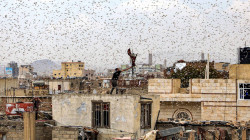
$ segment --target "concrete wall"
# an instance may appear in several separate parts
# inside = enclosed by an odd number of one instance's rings
[[[53,119],[57,121],[61,126],[81,126],[92,127],[92,101],[96,101],[101,100],[104,102],[110,102],[110,129],[102,128],[98,128],[99,132],[100,130],[101,139],[105,138],[110,139],[113,137],[121,136],[123,134],[127,136],[131,136],[134,135],[138,137],[148,130],[140,130],[140,115],[141,111],[140,100],[140,96],[136,95],[96,95],[90,94],[92,95],[80,94],[63,94],[59,95],[54,95],[52,99],[52,104],[53,110],[52,108]],[[151,129],[150,130],[154,128],[156,120],[160,106],[160,100],[159,96],[152,96],[148,95],[147,98],[152,98],[153,101],[152,106],[152,112]]]
[[[187,113],[191,115],[191,120],[195,121],[200,121],[201,119],[201,103],[199,102],[162,102],[160,106],[160,115],[159,120],[163,121],[167,121],[169,117],[170,118],[175,118],[175,114],[180,111],[188,112]]]
[[[6,91],[10,89],[12,88],[10,87],[17,88],[19,87],[18,80],[19,79],[13,78],[7,78],[5,79],[0,79],[0,96],[5,96],[5,89]]]

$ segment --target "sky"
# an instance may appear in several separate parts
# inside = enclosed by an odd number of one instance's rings
[[[127,54],[127,49],[130,48],[138,55],[137,59],[137,63],[148,63],[148,52],[153,53],[153,63],[162,64],[166,58],[168,66],[181,59],[189,61],[200,59],[201,52],[206,54],[210,53],[210,59],[216,62],[224,62],[237,63],[237,48],[244,47],[245,43],[250,44],[250,0],[29,0],[0,0],[0,64],[6,63],[10,61],[15,61],[21,64],[28,64],[34,61],[42,59],[49,59],[56,62],[69,61],[82,61],[86,63],[86,68],[100,70],[114,68],[120,65],[129,63],[129,58]]]

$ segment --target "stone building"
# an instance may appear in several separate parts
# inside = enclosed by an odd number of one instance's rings
[[[160,120],[167,120],[171,118],[184,119],[189,119],[195,121],[215,120],[224,121],[240,122],[241,121],[250,121],[250,94],[249,96],[250,88],[250,80],[222,79],[190,79],[188,88],[180,88],[180,79],[150,79],[148,89],[149,94],[154,94],[160,95],[161,103],[160,110],[161,108]]]
[[[64,78],[62,79],[71,78],[84,77],[84,62],[78,61],[79,62],[75,62],[71,61],[73,62],[62,62],[61,65],[61,70],[53,70],[53,77],[56,78]]]
[[[113,95],[91,94],[60,94],[52,96],[52,101],[53,119],[61,126],[78,126],[93,127],[99,131],[98,139],[110,139],[120,137],[129,137],[133,139],[138,138],[154,128],[156,124],[158,114],[160,107],[160,99],[158,95],[127,95],[129,94],[121,95]]]

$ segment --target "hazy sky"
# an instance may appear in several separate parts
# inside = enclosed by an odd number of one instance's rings
[[[129,60],[126,52],[128,48],[132,48],[135,53],[138,53],[138,63],[146,63],[148,58],[148,53],[150,50],[153,54],[153,63],[162,63],[166,58],[168,66],[179,59],[190,60],[195,60],[200,59],[200,52],[210,53],[210,59],[217,61],[223,61],[235,63],[237,58],[236,48],[244,46],[245,41],[250,45],[250,0],[144,0],[40,0],[0,0],[0,47],[1,51],[0,60],[1,64],[14,60],[21,64],[27,64],[40,59],[49,59],[58,62],[63,61],[80,60],[85,62],[88,68],[94,68],[98,69],[107,68],[112,68],[123,63],[128,63]]]

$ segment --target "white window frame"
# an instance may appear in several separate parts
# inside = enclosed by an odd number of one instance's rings
[[[241,94],[241,90],[245,91],[243,90],[245,89],[250,89],[250,88],[244,88],[244,84],[249,84],[250,86],[250,83],[239,83],[238,86],[238,100],[250,100],[250,99],[244,99],[244,96],[242,92]],[[240,84],[243,84],[243,88],[240,88]],[[241,97],[242,97],[242,98],[241,99]]]

